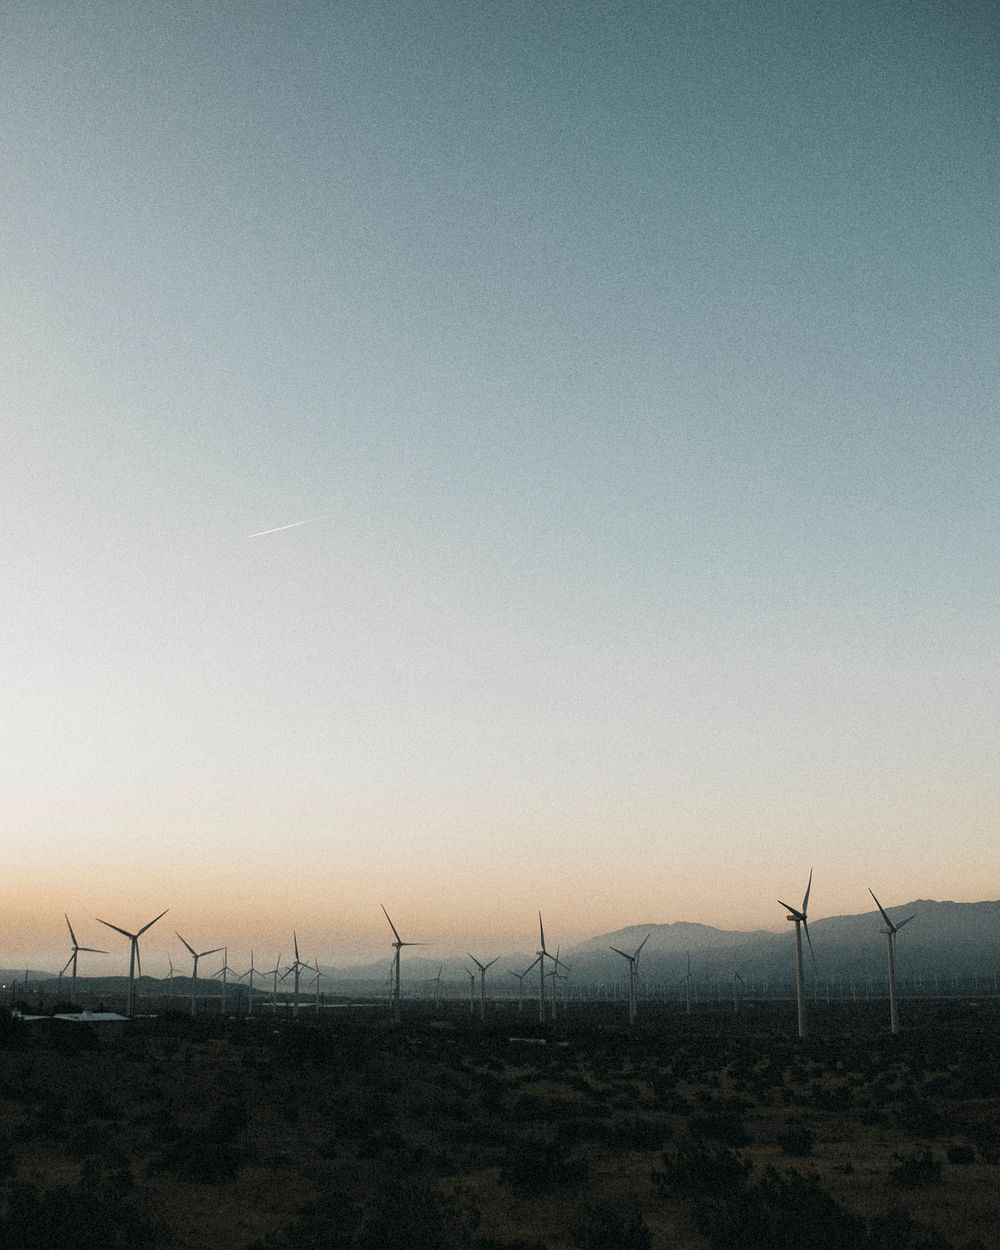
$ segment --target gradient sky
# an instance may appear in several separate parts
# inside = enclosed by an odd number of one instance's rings
[[[95,915],[132,928],[170,906],[147,946],[150,971],[165,964],[176,927],[197,946],[288,948],[293,923],[306,951],[332,963],[388,949],[383,901],[403,934],[441,950],[531,949],[536,909],[562,944],[629,923],[698,920],[727,927],[784,927],[775,895],[799,897],[815,864],[812,916],[865,910],[869,884],[887,906],[915,897],[998,897],[998,379],[1000,19],[988,3],[556,2],[26,3],[3,6],[0,166],[2,244],[0,714],[0,963],[64,959],[63,910],[86,945],[104,945]],[[312,524],[250,539],[248,534],[317,516]]]

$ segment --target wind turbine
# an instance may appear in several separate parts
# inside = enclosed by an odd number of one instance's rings
[[[808,929],[807,916],[809,896],[811,891],[812,873],[811,868],[806,890],[801,907],[797,909],[779,899],[778,903],[788,911],[787,920],[795,924],[796,946],[796,986],[798,1029],[798,1037],[803,1040],[807,1035],[801,935],[804,928],[812,959],[815,967],[815,959]]]
[[[470,1007],[470,1014],[474,1014],[474,998],[475,972],[467,968],[463,968],[464,972],[470,977],[470,997],[469,1001]]]
[[[627,960],[628,964],[629,989],[628,1010],[629,1028],[634,1027],[637,1013],[637,965],[642,950],[649,937],[648,933],[632,955],[612,945],[608,948]]]
[[[442,980],[443,964],[441,964],[438,973],[435,977],[427,978],[426,983],[435,985],[435,1008],[440,1007],[440,997]]]
[[[214,953],[218,953],[224,948],[214,948],[201,952],[196,952],[193,948],[176,930],[175,934],[192,955],[193,961],[191,996],[191,1013],[193,1017],[196,1013],[197,1007],[198,964],[200,959]]]
[[[168,999],[172,1001],[173,995],[173,983],[177,973],[172,963],[172,959],[168,953],[168,962],[169,970],[166,978],[168,982]]]
[[[281,969],[281,953],[279,952],[276,961],[275,967],[270,970],[265,970],[261,972],[261,976],[272,976],[273,980],[272,987],[272,996],[271,1000],[272,1014],[276,1013],[276,1003],[277,987],[279,976]]]
[[[896,1036],[900,1030],[898,1006],[896,990],[894,953],[895,936],[899,929],[916,917],[912,915],[897,924],[893,923],[871,889],[868,888],[885,922],[886,927],[880,931],[887,937],[888,957],[888,972],[890,1007],[890,1017],[891,1033]]]
[[[282,979],[290,974],[294,974],[293,1018],[298,1020],[299,1010],[300,977],[303,967],[312,970],[310,965],[301,960],[297,943],[297,935],[293,929],[294,961],[286,970]]]
[[[400,1021],[400,951],[405,946],[418,946],[427,945],[424,943],[404,942],[400,937],[384,906],[380,904],[396,940],[392,944],[394,951],[392,974],[393,979],[392,992],[393,1022],[398,1025]]]
[[[686,966],[687,970],[685,975],[682,979],[685,985],[686,1014],[691,1014],[692,1009],[691,996],[691,988],[692,978],[690,956],[689,950],[686,954]]]
[[[540,948],[536,953],[536,962],[539,967],[540,976],[539,987],[539,1022],[545,1024],[545,971],[544,962],[545,958],[553,959],[552,955],[547,951],[545,944],[544,930],[540,910],[539,913]]]
[[[528,969],[523,972],[519,973],[512,970],[508,970],[509,975],[515,977],[518,981],[518,1013],[521,1014],[523,1009],[523,979],[534,965],[532,964]]]
[[[320,994],[319,983],[321,978],[328,976],[320,971],[317,955],[313,965],[307,965],[315,974],[313,981],[315,1014],[319,1017],[320,1011]]]
[[[225,1016],[226,1004],[226,994],[228,975],[232,971],[236,976],[235,971],[228,966],[228,947],[222,948],[224,956],[223,964],[220,968],[214,975],[222,977],[221,1013]]]
[[[70,1003],[75,1003],[75,985],[77,973],[77,957],[80,952],[97,953],[105,954],[108,952],[92,948],[81,947],[78,943],[67,915],[64,914],[71,939],[71,954],[59,975],[60,980],[68,967],[72,968],[71,976]]]
[[[247,1017],[252,1018],[253,999],[254,987],[254,976],[259,970],[256,969],[254,963],[254,952],[251,947],[250,956],[250,967],[244,974],[240,974],[239,980],[249,976]]]
[[[480,1019],[482,1023],[485,1019],[485,981],[486,971],[495,963],[499,957],[496,957],[484,965],[476,957],[469,953],[469,958],[473,960],[480,972]]]
[[[162,913],[133,933],[101,919],[97,918],[98,922],[114,930],[129,939],[131,944],[126,1011],[126,1015],[131,1019],[135,1014],[135,973],[137,968],[141,978],[141,959],[139,955],[138,942],[139,937],[154,925],[170,909],[166,909]]]
[[[744,980],[736,968],[734,968],[733,977],[733,1004],[734,1014],[738,1014],[739,1008],[739,997],[740,991],[739,987],[745,985]]]

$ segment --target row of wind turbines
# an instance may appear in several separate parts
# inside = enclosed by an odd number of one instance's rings
[[[318,959],[310,964],[300,958],[297,934],[293,931],[294,960],[282,971],[280,953],[273,969],[256,969],[252,949],[248,971],[237,975],[229,966],[227,946],[198,951],[180,934],[175,934],[192,957],[191,992],[191,1012],[196,1013],[199,960],[214,954],[223,954],[223,964],[215,975],[222,977],[224,1004],[227,981],[231,973],[241,980],[249,977],[249,999],[248,1014],[252,1014],[255,975],[273,978],[272,994],[276,997],[278,981],[293,976],[293,1017],[299,1015],[301,974],[305,971],[313,973],[317,987],[321,975]],[[802,939],[804,933],[815,968],[815,956],[808,927],[808,910],[813,874],[811,869],[801,906],[797,908],[778,899],[779,905],[786,909],[788,921],[795,924],[795,969],[798,1037],[807,1037],[807,1021]],[[539,1023],[546,1022],[546,978],[552,982],[552,1015],[555,1011],[555,980],[567,977],[570,969],[560,957],[558,946],[554,955],[547,947],[542,917],[539,911],[539,945],[533,962],[522,972],[509,972],[519,981],[519,1009],[524,979],[537,967]],[[890,1032],[899,1034],[900,1025],[895,973],[895,941],[898,931],[913,919],[914,915],[894,924],[870,887],[869,891],[886,925],[880,932],[887,937]],[[129,940],[130,949],[126,1014],[133,1018],[136,1004],[136,973],[141,976],[139,938],[167,914],[168,908],[134,932],[99,918],[98,922]],[[380,905],[393,934],[390,982],[393,1023],[401,1022],[401,952],[404,947],[424,946],[428,943],[403,940],[384,905]],[[628,1018],[630,1027],[634,1026],[638,1012],[638,981],[640,957],[650,935],[646,935],[632,953],[613,946],[609,948],[628,962]],[[67,915],[65,919],[71,940],[71,953],[59,976],[71,969],[71,1001],[75,1001],[78,956],[82,953],[108,954],[104,950],[80,945]],[[499,960],[499,956],[484,962],[470,953],[469,957],[479,972],[479,1019],[485,1020],[486,972]],[[464,969],[470,980],[470,1011],[474,1011],[476,971]],[[440,992],[442,967],[436,978],[430,978]],[[737,971],[734,975],[734,999],[740,975]],[[176,974],[170,959],[170,980]],[[690,988],[686,1007],[690,1013]],[[687,979],[690,986],[690,958]]]

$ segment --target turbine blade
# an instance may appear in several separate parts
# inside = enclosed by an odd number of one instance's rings
[[[397,941],[401,941],[398,932],[395,927],[384,906],[380,904],[384,913]]]
[[[142,974],[141,963],[141,955],[138,943],[138,935],[133,940],[135,951],[137,970],[138,975],[141,979]]]
[[[869,886],[869,892],[874,900],[887,926],[894,932],[896,927],[892,922],[877,898]]]
[[[99,918],[96,918],[99,922],[123,935],[130,939],[134,938],[136,935],[131,933],[116,925],[110,923]]]
[[[59,974],[61,976],[65,973],[66,969],[73,963],[74,955],[71,953]]]
[[[64,917],[66,920],[67,925],[71,939],[71,943],[75,948],[77,945],[77,941],[71,925],[68,919],[68,915],[64,913]]]
[[[793,916],[801,920],[805,919],[805,913],[795,908],[779,899],[778,902],[783,907]]]
[[[79,951],[93,953],[98,953],[107,954],[108,952],[94,948],[89,948],[76,946],[76,950]]]
[[[916,917],[916,914],[913,914],[908,917],[895,926],[896,932]]]
[[[214,953],[218,953],[224,949],[222,948],[212,948],[212,949],[201,952],[198,953],[198,957],[202,958]]]
[[[609,946],[609,949],[617,953],[625,958],[630,960],[632,957],[625,952],[613,946]]]
[[[293,931],[293,940],[295,962],[299,962],[299,949],[297,943],[297,935],[294,929]]]
[[[496,963],[499,957],[495,957],[494,959],[488,962],[485,966],[484,971]]]
[[[137,936],[139,936],[153,926],[163,915],[167,914],[168,908],[162,912],[152,920],[138,930]]]
[[[813,871],[814,870],[810,869],[809,877],[806,891],[803,899],[802,910],[802,914],[803,916],[807,915],[809,896],[810,896]]]
[[[478,968],[483,969],[483,966],[477,958],[469,953],[469,958],[472,959]]]
[[[546,951],[543,925],[540,910],[539,912],[540,945],[543,952]]]
[[[803,915],[802,921],[803,927],[812,959],[814,970],[817,970],[817,966],[806,919]]]
[[[646,936],[640,944],[635,953],[635,958],[638,959],[640,953],[648,940],[650,935],[648,932]]]
[[[178,933],[180,932],[175,931],[176,936],[178,937],[189,951],[192,956],[196,956],[196,953],[189,943]]]

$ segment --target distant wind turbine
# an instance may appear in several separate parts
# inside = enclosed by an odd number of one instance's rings
[[[912,915],[897,924],[893,923],[871,889],[868,888],[885,922],[886,927],[880,931],[887,937],[888,955],[888,970],[890,1009],[890,1023],[892,1035],[898,1035],[900,1027],[896,989],[894,947],[895,943],[895,936],[899,929],[916,917]]]
[[[473,960],[479,970],[480,976],[480,1019],[482,1023],[485,1019],[485,987],[486,971],[495,963],[499,957],[496,957],[485,964],[479,961],[476,957],[469,953],[469,958]]]
[[[634,1026],[637,1013],[637,967],[641,952],[650,935],[648,933],[632,955],[612,945],[608,948],[627,960],[629,981],[628,996],[628,1018],[630,1027]]]
[[[88,948],[79,945],[67,915],[64,915],[71,939],[71,954],[59,975],[60,980],[68,967],[72,968],[71,976],[70,1003],[75,1003],[75,987],[77,972],[77,956],[81,952],[106,954],[108,952],[94,948]]]
[[[801,933],[804,928],[814,966],[815,958],[808,929],[807,914],[813,872],[811,868],[801,908],[797,909],[779,899],[778,903],[788,911],[787,920],[795,924],[796,946],[796,989],[799,1038],[805,1038],[807,1034],[806,1013],[803,970]]]
[[[134,1017],[136,996],[135,991],[135,975],[137,967],[141,978],[141,960],[139,955],[138,942],[139,937],[154,925],[170,909],[166,910],[142,927],[135,934],[97,917],[98,922],[116,931],[130,940],[130,958],[126,1010],[126,1014],[129,1018]]]
[[[380,905],[394,935],[394,940],[392,944],[394,951],[392,970],[393,981],[392,990],[392,1007],[394,1024],[399,1024],[400,1020],[400,953],[402,948],[406,946],[418,946],[427,945],[424,943],[404,942],[400,937],[384,906]]]
[[[196,952],[192,946],[175,930],[176,935],[192,956],[193,962],[191,993],[191,1016],[195,1016],[197,1008],[198,964],[200,959],[214,953],[219,953],[224,948],[214,948],[201,952]]]

